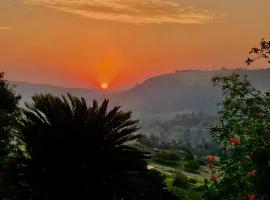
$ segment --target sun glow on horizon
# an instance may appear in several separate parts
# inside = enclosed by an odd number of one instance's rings
[[[146,0],[142,1],[134,0],[74,0],[70,1],[60,0],[0,0],[0,71],[6,71],[8,79],[38,83],[43,83],[68,87],[93,88],[102,91],[126,90],[134,87],[137,83],[141,83],[149,78],[182,70],[206,70],[215,68],[232,68],[245,67],[244,61],[248,55],[250,48],[263,38],[269,37],[270,33],[269,29],[266,25],[270,18],[270,0],[253,1],[242,0],[234,1],[233,6],[230,1],[222,0],[218,1],[202,0],[183,1],[177,0]],[[266,63],[259,61],[248,67],[253,69],[270,67]],[[255,8],[260,11],[258,15],[253,12]]]
[[[101,82],[100,88],[103,90],[107,90],[109,86],[108,83],[104,83],[106,82],[102,83]]]

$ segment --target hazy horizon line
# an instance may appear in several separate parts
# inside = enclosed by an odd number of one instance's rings
[[[136,86],[143,83],[144,82],[149,79],[161,76],[163,75],[172,74],[184,72],[189,72],[202,71],[200,72],[223,71],[227,70],[229,71],[244,70],[248,71],[265,70],[270,69],[270,67],[258,67],[254,68],[248,67],[238,67],[234,68],[220,67],[218,68],[214,67],[211,69],[195,69],[197,68],[191,69],[181,69],[175,70],[171,72],[163,73],[152,76],[150,76],[139,82],[134,83],[133,85],[125,88],[115,89],[108,89],[108,91],[122,91],[134,88]],[[68,85],[62,84],[64,85],[58,84],[53,84],[41,82],[33,82],[22,80],[8,80],[9,82],[14,84],[18,83],[29,84],[46,86],[51,87],[65,88],[72,89],[77,89],[92,90],[96,90],[101,91],[103,90],[96,87],[90,87],[74,86]]]

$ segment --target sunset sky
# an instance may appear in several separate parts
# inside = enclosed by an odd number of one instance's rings
[[[128,88],[151,76],[183,69],[208,69],[224,67],[246,67],[244,63],[249,50],[253,46],[262,38],[270,39],[270,0],[0,0],[0,71],[5,71],[9,79],[14,80],[58,85],[62,86],[96,88],[106,82],[110,88],[115,89]],[[267,67],[266,63],[258,62],[251,67]]]

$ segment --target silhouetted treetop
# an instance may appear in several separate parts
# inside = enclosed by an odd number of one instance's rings
[[[15,94],[15,93],[13,90],[13,89],[4,78],[4,73],[2,72],[0,72],[0,110],[4,110],[6,112],[13,112],[16,108],[19,101],[21,97]]]
[[[0,199],[8,199],[7,197],[13,193],[14,182],[17,182],[13,178],[13,172],[10,166],[10,161],[16,157],[17,150],[15,145],[18,141],[16,140],[17,130],[16,131],[17,118],[19,118],[20,114],[18,106],[18,103],[20,99],[20,96],[17,96],[13,90],[13,89],[9,84],[4,78],[4,73],[0,73]]]
[[[25,144],[27,156],[25,158],[24,165],[21,169],[23,175],[21,188],[23,188],[18,195],[22,195],[32,199],[135,199],[156,199],[160,196],[168,195],[163,189],[164,185],[160,182],[155,182],[155,176],[148,171],[146,160],[149,155],[136,148],[136,139],[141,136],[135,133],[138,129],[137,124],[137,120],[132,120],[132,113],[121,111],[119,107],[115,107],[110,110],[108,108],[109,101],[105,99],[100,105],[96,100],[91,106],[88,106],[84,98],[78,98],[70,95],[58,97],[47,94],[33,96],[33,104],[26,104],[21,128],[22,138]],[[155,190],[160,192],[152,192]]]
[[[250,53],[253,57],[247,59],[245,62],[249,65],[255,61],[255,60],[260,59],[265,59],[270,65],[270,41],[268,41],[264,39],[263,39],[259,42],[259,46],[258,47],[254,47],[250,49],[249,55]]]

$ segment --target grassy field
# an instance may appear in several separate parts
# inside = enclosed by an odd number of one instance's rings
[[[167,186],[170,187],[172,186],[172,182],[174,178],[176,170],[180,170],[189,180],[194,179],[196,180],[196,185],[195,183],[194,187],[203,185],[204,181],[204,179],[209,179],[209,175],[207,166],[202,166],[198,172],[199,173],[192,173],[184,171],[180,166],[176,167],[176,168],[164,165],[154,162],[150,161],[149,164],[152,167],[160,172],[166,176],[166,177],[165,181]]]

